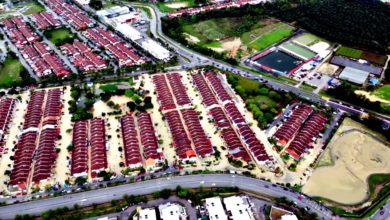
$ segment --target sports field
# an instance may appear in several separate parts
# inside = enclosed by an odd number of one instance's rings
[[[45,31],[44,34],[51,42],[57,46],[61,45],[68,42],[72,41],[75,37],[71,32],[70,30],[64,27],[62,28],[60,28],[52,30]]]
[[[336,53],[334,54],[339,55],[349,57],[357,59],[360,59],[363,53],[363,51],[361,50],[351,48],[342,46],[336,51]]]
[[[314,57],[316,54],[313,52],[292,42],[288,41],[290,42],[283,43],[280,47],[288,51],[293,53],[294,54],[298,55],[306,60],[307,60]]]
[[[0,64],[0,87],[10,87],[12,82],[20,81],[21,80],[20,75],[24,68],[21,63],[17,59],[9,57],[7,57],[5,61],[1,66]]]
[[[384,99],[390,101],[390,85],[385,85],[383,86],[378,89],[374,91],[374,95],[382,99]]]
[[[266,33],[249,44],[249,46],[257,50],[262,50],[272,45],[277,43],[290,36],[293,32],[294,28],[290,26],[281,26],[267,33]]]
[[[299,43],[303,45],[310,46],[322,40],[320,38],[312,34],[308,33],[305,33],[301,35],[293,39],[295,40],[292,41]]]

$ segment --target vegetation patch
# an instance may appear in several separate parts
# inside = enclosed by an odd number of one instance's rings
[[[156,4],[160,11],[166,13],[178,10],[178,9],[183,8],[189,7],[193,7],[197,4],[195,4],[195,0],[176,0],[167,2],[158,1]],[[175,4],[185,6],[183,7],[176,7]]]
[[[276,115],[281,112],[282,108],[292,101],[295,97],[292,93],[278,92],[266,86],[259,82],[251,80],[232,74],[228,74],[227,77],[228,81],[234,89],[242,98],[244,100],[248,110],[252,112],[254,119],[258,121],[258,126],[263,129],[267,127],[267,124],[271,123]]]
[[[43,33],[51,42],[57,46],[62,45],[66,43],[71,43],[75,39],[75,35],[71,33],[72,32],[68,29],[64,27],[56,29],[44,31],[44,33]]]
[[[33,2],[29,2],[28,4],[24,5],[24,7],[29,8],[27,10],[23,12],[24,15],[28,15],[36,13],[39,13],[45,11],[44,5],[43,7],[39,2],[35,1],[31,1]]]
[[[334,53],[337,55],[345,56],[348,57],[358,59],[360,59],[364,51],[356,49],[343,46],[342,46]]]
[[[0,65],[0,87],[10,87],[15,83],[17,83],[21,81],[20,73],[24,71],[26,71],[23,66],[16,57],[8,56],[4,62],[4,63]]]
[[[374,95],[382,99],[384,99],[390,101],[390,83],[389,85],[385,85],[374,91]]]

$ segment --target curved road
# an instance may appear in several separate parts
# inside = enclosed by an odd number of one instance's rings
[[[71,208],[76,204],[83,206],[88,206],[94,203],[101,203],[108,202],[114,199],[121,199],[125,194],[132,195],[138,195],[149,194],[166,188],[175,189],[177,185],[188,188],[197,188],[202,186],[207,187],[238,187],[241,189],[273,197],[285,197],[302,207],[307,207],[311,212],[316,212],[321,219],[332,219],[332,212],[328,209],[322,206],[305,196],[301,196],[301,199],[298,199],[299,193],[293,192],[276,185],[270,183],[263,180],[242,176],[223,174],[208,174],[206,175],[198,175],[180,176],[163,178],[112,187],[73,194],[57,197],[16,204],[0,207],[0,219],[10,219],[14,218],[16,214],[20,215],[25,214],[37,215],[48,210],[66,206]]]

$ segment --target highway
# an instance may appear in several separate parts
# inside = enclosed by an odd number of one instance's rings
[[[48,210],[66,206],[71,208],[76,204],[83,206],[88,206],[94,203],[101,203],[108,202],[114,199],[121,199],[125,194],[132,195],[141,195],[148,194],[168,188],[175,189],[177,185],[188,188],[211,187],[238,187],[241,189],[273,197],[285,197],[300,206],[308,209],[312,212],[316,212],[321,219],[332,219],[332,212],[328,209],[307,197],[300,194],[262,180],[243,176],[224,174],[206,174],[204,175],[194,175],[167,177],[140,182],[84,192],[46,199],[43,199],[30,202],[20,203],[0,207],[0,219],[13,219],[17,214],[21,215],[25,214],[36,215]]]

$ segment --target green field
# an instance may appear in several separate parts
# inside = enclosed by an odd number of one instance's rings
[[[204,21],[199,22],[195,24],[188,24],[183,26],[183,30],[184,32],[196,37],[200,40],[199,44],[203,44],[214,41],[218,41],[222,39],[227,38],[234,36],[234,30],[239,27],[241,22],[243,22],[243,18],[222,18],[220,19],[211,19]]]
[[[390,85],[385,85],[383,86],[378,89],[374,91],[374,95],[382,99],[390,101]]]
[[[64,27],[62,28],[60,28],[52,30],[45,31],[44,34],[51,42],[57,46],[61,45],[65,43],[73,41],[73,40],[75,37],[71,32],[70,30]]]
[[[308,33],[305,33],[301,35],[293,40],[295,42],[299,43],[303,45],[309,46],[313,45],[318,42],[322,40],[318,37],[312,34]]]
[[[7,57],[5,61],[0,67],[0,87],[10,87],[12,84],[12,82],[16,82],[21,80],[20,75],[20,74],[24,69],[24,68],[17,58],[15,59],[16,58]]]
[[[281,46],[281,47],[293,52],[305,58],[306,60],[312,58],[316,55],[315,53],[305,48],[293,43],[293,42],[288,41],[290,42],[283,43]]]
[[[294,29],[293,27],[289,26],[281,26],[263,35],[254,41],[249,44],[249,46],[257,50],[262,50],[270,46],[279,42],[288,37],[293,33]]]
[[[215,48],[221,47],[221,40],[227,39],[231,39],[238,36],[241,39],[242,45],[247,47],[241,47],[241,52],[244,57],[250,54],[266,48],[290,36],[293,32],[294,28],[281,22],[270,20],[263,20],[259,21],[252,26],[248,32],[241,33],[236,30],[240,30],[242,25],[245,20],[243,17],[225,17],[227,18],[214,19],[210,19],[193,24],[185,24],[182,28],[184,33],[186,33],[199,39],[198,44],[204,47]]]
[[[218,48],[222,46],[222,43],[218,41],[214,41],[207,43],[202,46],[213,48]]]
[[[41,13],[39,12],[45,11],[44,5],[43,7],[40,3],[34,1],[29,3],[23,6],[28,8],[27,10],[23,12],[24,15],[28,15],[36,13]]]
[[[336,51],[336,53],[334,54],[339,55],[349,57],[357,59],[360,59],[363,53],[363,51],[361,50],[351,48],[342,46]]]
[[[194,7],[195,5],[195,0],[173,0],[175,1],[163,2],[158,1],[156,4],[159,10],[162,12],[166,13],[174,11],[179,10],[179,8],[175,8],[169,7],[170,4],[175,3],[184,3],[188,4],[183,8],[190,7]]]
[[[116,5],[113,1],[109,0],[111,1],[104,1],[103,6],[104,9],[108,9],[112,7],[117,6],[117,3]]]

